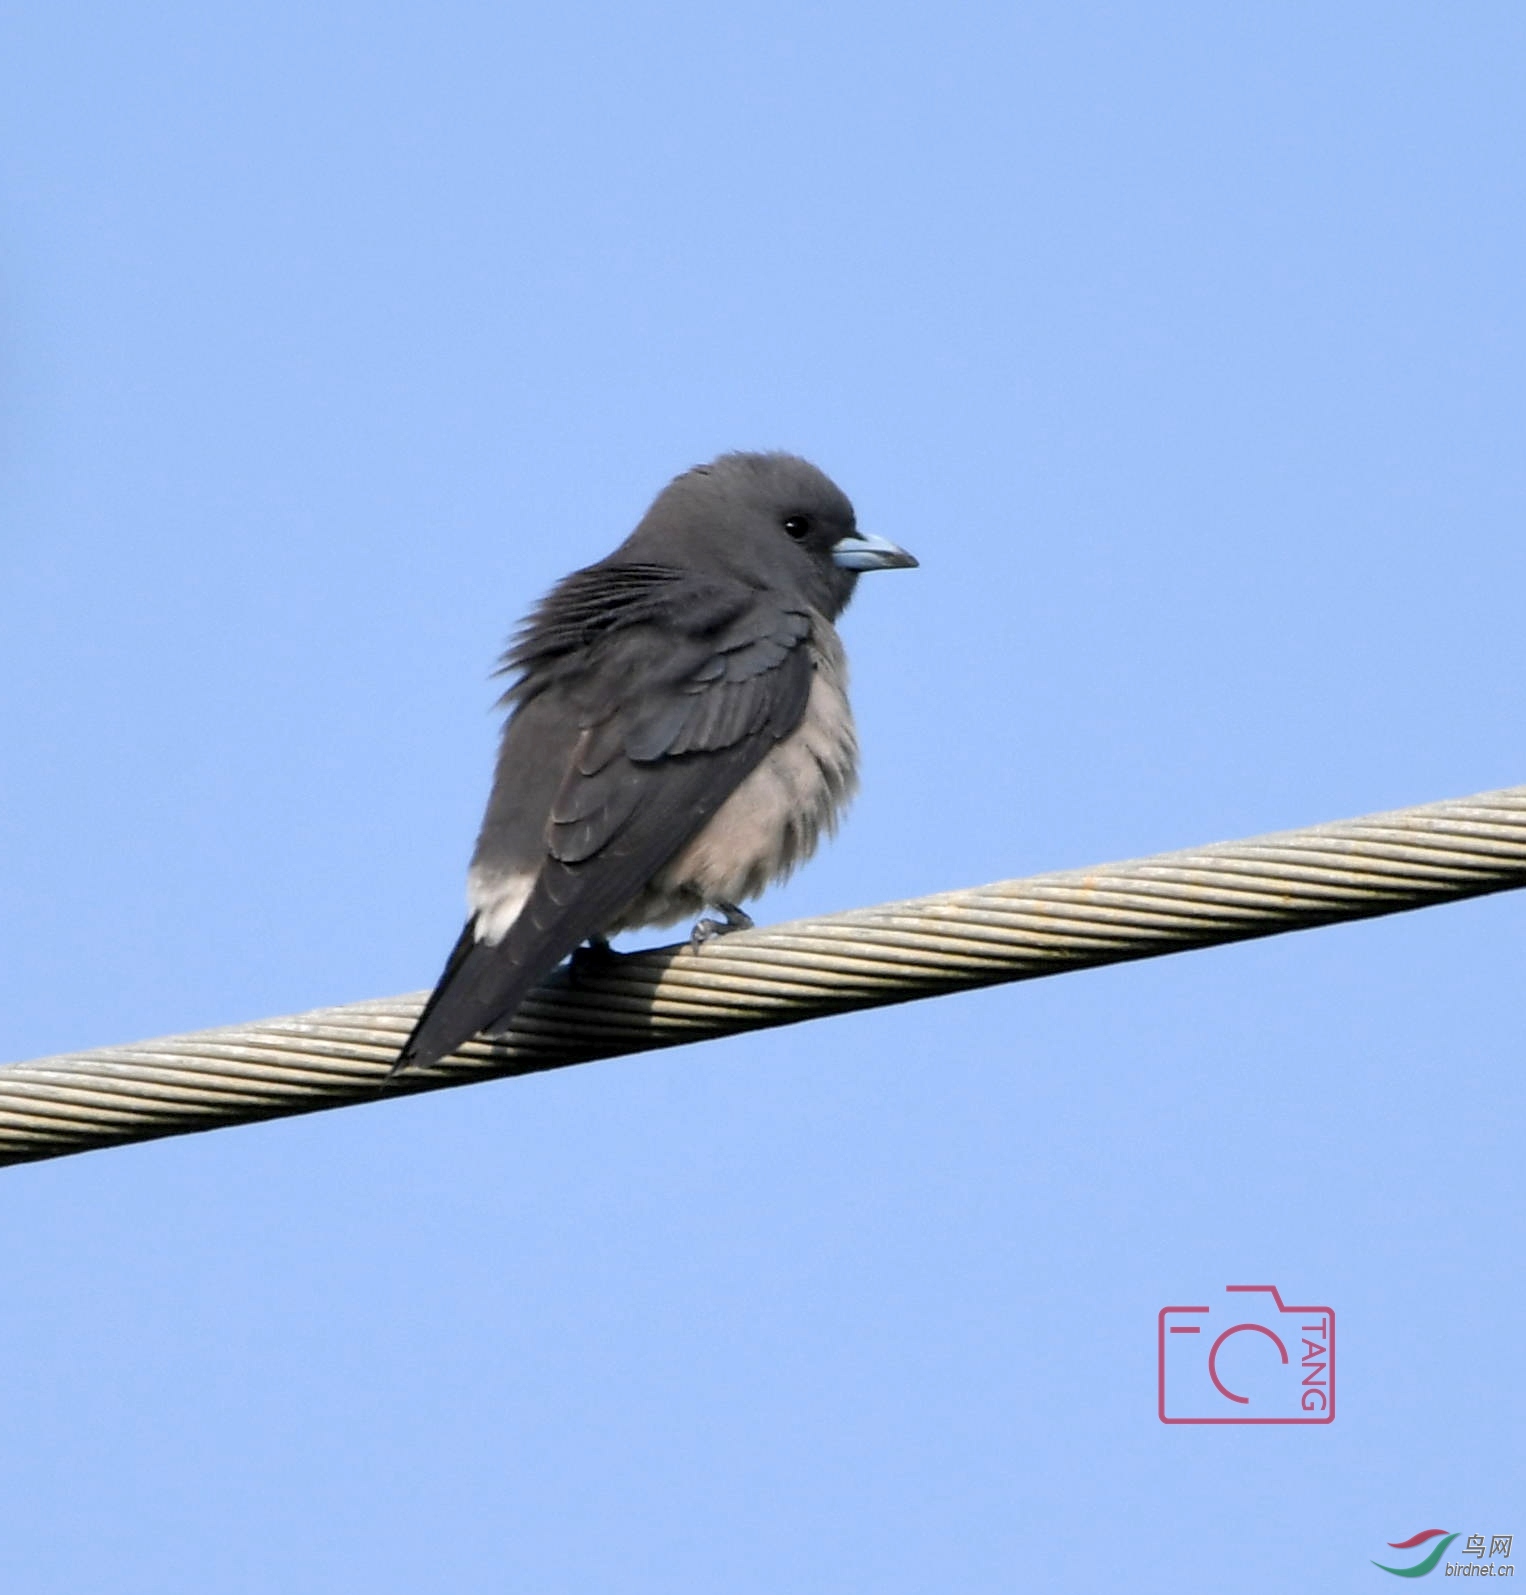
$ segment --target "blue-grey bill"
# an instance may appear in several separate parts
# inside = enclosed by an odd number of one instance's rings
[[[834,563],[841,568],[859,572],[875,570],[916,567],[919,562],[912,554],[886,539],[867,534],[858,534],[841,539],[833,546],[831,556]]]

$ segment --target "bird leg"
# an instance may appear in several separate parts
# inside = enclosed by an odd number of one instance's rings
[[[720,921],[706,917],[696,923],[691,933],[690,944],[694,951],[698,952],[706,942],[724,935],[753,928],[755,923],[750,916],[734,904],[718,901],[710,905],[724,914],[724,919]]]

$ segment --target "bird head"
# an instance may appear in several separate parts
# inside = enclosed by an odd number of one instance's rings
[[[616,557],[715,572],[763,588],[798,594],[832,620],[851,599],[859,574],[872,570],[915,567],[918,560],[894,543],[859,531],[849,498],[822,472],[804,459],[785,453],[730,453],[678,476],[664,489]]]

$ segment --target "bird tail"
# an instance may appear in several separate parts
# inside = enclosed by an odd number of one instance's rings
[[[434,988],[387,1078],[391,1079],[408,1069],[431,1066],[445,1058],[477,1033],[508,1018],[529,992],[561,961],[560,949],[550,950],[549,960],[519,961],[508,955],[506,947],[477,940],[475,915],[465,925]]]

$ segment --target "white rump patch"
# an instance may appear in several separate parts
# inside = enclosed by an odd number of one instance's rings
[[[475,940],[491,946],[501,943],[517,919],[533,887],[536,877],[534,873],[528,872],[488,874],[473,868],[468,874],[467,893],[469,906],[476,917]]]

